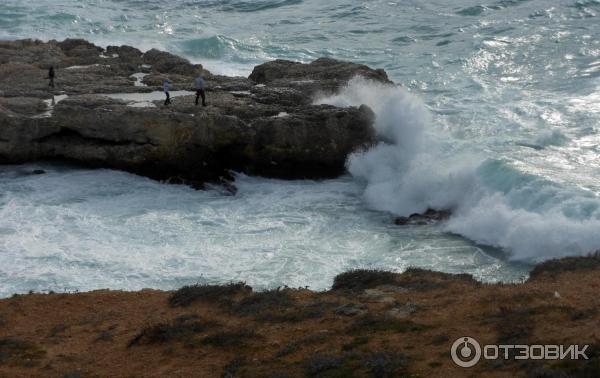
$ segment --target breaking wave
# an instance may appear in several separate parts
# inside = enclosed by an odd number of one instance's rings
[[[519,171],[508,162],[499,158],[487,157],[474,146],[464,145],[433,124],[429,111],[420,99],[400,87],[387,86],[355,78],[337,95],[319,99],[315,102],[343,106],[366,104],[372,108],[377,116],[375,128],[382,141],[369,150],[357,152],[350,156],[347,163],[349,172],[356,178],[365,181],[364,199],[371,208],[401,216],[423,212],[430,208],[440,210],[451,210],[453,215],[443,226],[447,232],[459,234],[481,244],[502,248],[515,260],[537,261],[561,256],[586,254],[600,248],[600,200],[592,193],[576,188],[565,187],[549,180]],[[541,143],[554,144],[562,136],[550,135]]]

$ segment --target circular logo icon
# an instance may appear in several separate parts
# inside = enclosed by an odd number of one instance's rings
[[[461,337],[452,344],[451,350],[451,355],[454,363],[461,367],[467,368],[476,365],[479,361],[481,357],[482,352],[480,344],[474,339],[470,337]]]

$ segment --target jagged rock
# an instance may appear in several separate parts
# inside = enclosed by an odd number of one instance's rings
[[[302,92],[310,96],[318,92],[329,93],[337,91],[351,79],[356,76],[360,76],[378,82],[392,84],[384,70],[380,69],[372,69],[365,65],[340,61],[329,58],[320,58],[309,64],[304,64],[280,59],[262,64],[255,67],[249,78],[259,84],[268,84],[272,86],[277,86],[293,88]]]
[[[46,43],[36,40],[26,39],[15,41],[0,41],[0,64],[12,63],[32,64],[40,67],[46,69],[51,65],[56,65],[67,58],[59,46],[52,42]]]
[[[143,64],[143,53],[139,49],[129,46],[124,45],[120,46],[107,46],[105,58],[110,60],[114,59],[118,59],[120,61],[137,66]]]
[[[334,177],[343,173],[347,154],[374,143],[373,113],[367,106],[342,108],[325,105],[312,105],[312,98],[307,88],[293,84],[307,74],[311,75],[315,89],[339,87],[352,73],[387,81],[385,74],[364,66],[325,59],[308,65],[294,64],[294,68],[277,74],[276,85],[258,83],[250,78],[219,76],[170,53],[153,50],[144,53],[130,46],[111,46],[105,50],[84,40],[69,39],[62,42],[16,41],[0,43],[0,163],[22,163],[45,159],[62,159],[94,166],[122,169],[162,180],[200,184],[206,181],[221,181],[232,170],[271,177],[292,178],[315,178]],[[156,92],[167,77],[173,84],[172,91],[193,89],[193,81],[198,72],[203,72],[207,81],[208,107],[195,106],[193,91],[174,98],[171,106],[162,106],[162,93]],[[56,88],[48,88],[47,68],[52,63],[56,68]],[[148,72],[141,82],[148,86],[136,86],[131,73]],[[154,98],[139,100],[146,93]]]
[[[83,39],[67,39],[62,42],[57,43],[57,46],[60,47],[63,52],[68,58],[68,65],[88,65],[97,63],[99,56],[103,51],[103,49]]]
[[[169,73],[192,76],[202,69],[202,65],[192,65],[188,60],[166,52],[155,49],[151,49],[143,55],[143,61],[144,63],[152,66],[154,70],[163,73]]]
[[[398,217],[393,221],[397,225],[426,225],[434,223],[445,220],[449,218],[452,212],[445,210],[440,210],[428,209],[425,213],[421,214],[412,214],[408,217]]]

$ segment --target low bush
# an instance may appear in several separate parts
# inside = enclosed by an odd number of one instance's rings
[[[286,289],[279,289],[269,290],[262,292],[254,293],[242,299],[233,305],[232,309],[234,313],[242,315],[253,315],[257,316],[263,314],[267,311],[272,311],[276,310],[281,311],[293,305],[293,302]]]
[[[185,342],[189,345],[193,344],[194,336],[211,328],[218,326],[215,322],[209,321],[202,321],[196,316],[184,316],[176,318],[172,323],[161,323],[146,327],[129,342],[128,347],[144,344],[155,344],[164,343],[172,341],[181,341]]]
[[[33,366],[45,355],[45,351],[44,351],[36,345],[28,341],[15,338],[0,338],[0,365],[5,364],[21,366]]]
[[[210,345],[220,347],[235,347],[247,345],[248,341],[259,337],[253,330],[241,329],[238,330],[230,330],[218,332],[214,334],[210,335],[206,337],[202,340],[202,344],[206,345]]]
[[[242,282],[223,285],[197,285],[185,286],[174,292],[169,298],[169,305],[172,307],[188,306],[194,302],[204,300],[202,301],[215,302],[225,300],[234,295],[239,293],[251,291],[253,289]]]
[[[368,315],[353,322],[350,326],[349,331],[356,334],[386,332],[394,332],[398,333],[413,332],[420,332],[432,328],[432,326],[416,323],[410,320],[400,319],[391,319],[381,316],[374,316]]]
[[[397,283],[397,274],[392,272],[377,270],[356,269],[337,275],[334,279],[332,290],[341,290],[360,291],[382,285],[393,285]]]
[[[530,280],[538,279],[546,275],[554,276],[567,271],[577,271],[594,270],[600,268],[600,250],[588,256],[572,257],[567,257],[559,259],[549,260],[536,265],[530,274]]]

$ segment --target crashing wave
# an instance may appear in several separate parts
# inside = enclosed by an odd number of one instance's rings
[[[372,108],[377,116],[375,127],[382,141],[370,150],[357,152],[349,157],[347,164],[350,174],[366,183],[364,199],[371,208],[404,217],[432,209],[452,211],[452,215],[443,226],[448,232],[457,233],[478,243],[503,248],[516,260],[538,261],[561,256],[586,254],[600,248],[600,200],[594,194],[575,188],[569,188],[539,177],[524,173],[502,160],[486,157],[474,151],[460,151],[454,146],[458,143],[448,134],[433,127],[429,111],[420,99],[400,87],[381,85],[356,77],[337,95],[321,98],[315,102],[343,106],[366,104]],[[564,136],[552,132],[538,141],[543,145],[562,143]]]

